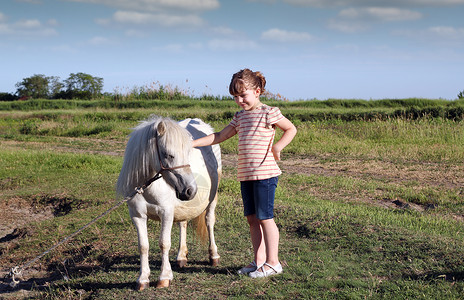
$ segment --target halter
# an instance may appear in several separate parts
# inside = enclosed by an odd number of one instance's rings
[[[157,175],[164,171],[171,171],[177,169],[183,168],[190,167],[190,164],[187,164],[173,167],[167,168],[163,166],[163,161],[162,163],[161,155],[159,149],[160,149],[159,146],[158,136],[157,134],[155,138],[156,140],[156,146],[158,151],[157,152],[160,165],[160,169],[157,174]]]
[[[178,166],[170,167],[168,168],[164,167],[159,149],[159,145],[158,136],[157,134],[155,138],[156,142],[157,152],[160,165],[160,170],[157,172],[155,176],[146,181],[144,185],[136,187],[135,189],[137,193],[142,194],[147,187],[152,183],[162,177],[162,172],[167,171],[171,171],[182,168],[190,167],[190,164],[187,164]]]

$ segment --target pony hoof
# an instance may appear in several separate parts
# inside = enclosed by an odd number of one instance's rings
[[[219,258],[213,258],[215,259],[210,259],[210,265],[214,267],[218,266],[219,264]]]
[[[142,291],[149,287],[149,282],[145,282],[143,283],[137,283],[137,289],[138,291]]]
[[[159,280],[157,284],[157,287],[155,288],[165,288],[169,287],[170,283],[170,280],[166,279],[162,280]]]
[[[184,268],[187,264],[187,260],[179,260],[178,259],[177,264],[179,268]]]

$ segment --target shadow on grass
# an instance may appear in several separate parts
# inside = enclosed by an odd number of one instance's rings
[[[182,268],[178,267],[176,263],[171,263],[173,271],[174,271],[181,274],[191,274],[203,272],[209,273],[214,275],[215,274],[229,275],[231,273],[229,268],[218,266],[215,267],[210,265],[211,264],[207,261],[189,260],[186,266]]]
[[[90,264],[80,263],[82,256],[89,249],[82,249],[81,253],[61,263],[57,262],[52,263],[47,267],[48,275],[43,277],[35,277],[20,281],[14,289],[9,286],[11,279],[4,278],[2,283],[0,283],[0,293],[13,293],[19,291],[24,291],[37,292],[46,291],[51,288],[56,289],[78,290],[93,291],[101,289],[109,290],[112,289],[135,289],[140,265],[140,260],[138,255],[128,256],[100,256],[97,260],[100,264]],[[205,272],[212,274],[230,274],[230,270],[224,267],[214,267],[210,265],[208,261],[198,261],[192,260],[183,268],[178,267],[175,261],[171,261],[172,271],[182,274],[191,274]],[[85,278],[91,275],[95,276],[97,272],[114,273],[136,273],[136,276],[125,282],[93,282]],[[156,282],[153,273],[157,274],[160,270],[161,264],[161,260],[150,260],[150,266],[152,273],[152,284]],[[125,281],[123,277],[121,281]],[[68,281],[72,278],[72,282]]]
[[[139,268],[139,256],[118,256],[106,257],[102,256],[97,259],[100,264],[91,263],[91,265],[82,263],[82,254],[87,252],[84,246],[78,254],[62,262],[53,262],[47,266],[47,275],[42,277],[34,276],[35,272],[30,270],[24,270],[23,276],[33,276],[26,280],[20,280],[23,278],[16,278],[20,279],[19,283],[13,288],[8,285],[13,281],[9,278],[4,278],[2,283],[0,283],[0,293],[12,293],[20,290],[27,291],[42,291],[47,290],[51,287],[58,288],[73,288],[86,290],[90,290],[102,288],[117,288],[122,289],[135,287],[135,282],[106,283],[98,282],[83,282],[71,283],[67,281],[70,279],[74,280],[83,278],[101,271],[106,272],[137,272]]]
[[[422,280],[427,281],[444,280],[450,282],[464,282],[464,271],[451,271],[449,272],[435,272],[427,273],[420,275],[407,275],[403,276],[412,280]]]

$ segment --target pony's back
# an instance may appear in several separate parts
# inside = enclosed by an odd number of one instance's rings
[[[208,124],[197,118],[193,119],[189,118],[179,122],[180,126],[187,129],[188,132],[192,135],[193,139],[197,139],[210,134],[214,133],[213,128]],[[214,145],[210,147],[201,147],[200,149],[207,165],[209,171],[215,170],[215,171],[220,173],[222,172],[221,153],[219,145]]]

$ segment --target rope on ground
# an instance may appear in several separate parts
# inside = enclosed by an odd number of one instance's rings
[[[66,242],[78,234],[97,221],[108,214],[112,211],[131,199],[138,193],[140,194],[143,193],[143,188],[138,187],[135,192],[133,192],[130,196],[126,197],[98,216],[88,223],[83,226],[73,233],[69,235],[56,244],[45,251],[21,267],[17,266],[13,267],[8,275],[12,280],[9,285],[14,288],[21,282],[14,277],[19,276],[23,271],[53,250]]]

